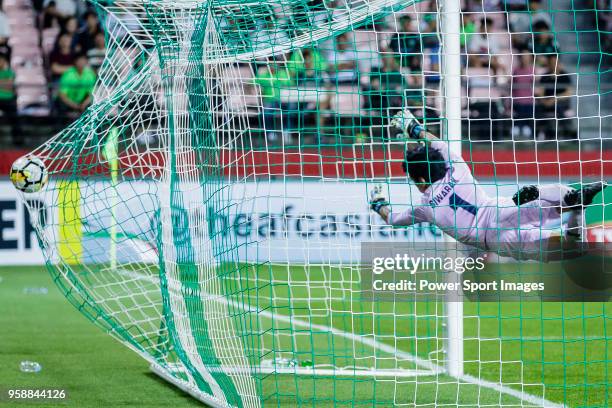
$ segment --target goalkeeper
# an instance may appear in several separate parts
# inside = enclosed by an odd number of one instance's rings
[[[408,148],[402,167],[422,194],[421,202],[405,212],[397,213],[392,211],[380,185],[371,190],[371,208],[380,215],[387,224],[394,226],[407,226],[422,222],[433,223],[450,236],[463,243],[518,259],[532,259],[548,261],[571,256],[571,251],[564,254],[562,250],[576,249],[580,240],[582,211],[607,184],[601,182],[585,185],[578,189],[558,184],[522,187],[512,198],[488,196],[475,180],[468,166],[461,156],[453,153],[448,144],[425,130],[409,110],[404,110],[394,117],[391,124],[403,132],[406,137],[420,141],[416,148]],[[562,211],[571,212],[564,234],[541,227],[548,222],[560,219]]]

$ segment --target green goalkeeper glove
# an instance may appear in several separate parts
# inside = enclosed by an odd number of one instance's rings
[[[398,129],[406,136],[413,139],[421,139],[420,134],[425,128],[420,124],[411,111],[406,108],[394,115],[394,116],[390,122],[391,126],[392,126]]]
[[[379,184],[372,189],[370,193],[370,205],[372,210],[379,213],[381,208],[390,205],[386,197],[383,192],[383,187]]]

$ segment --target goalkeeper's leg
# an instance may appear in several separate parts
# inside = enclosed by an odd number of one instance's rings
[[[522,205],[538,199],[552,205],[558,206],[563,208],[580,209],[584,206],[590,205],[596,195],[606,187],[607,183],[599,181],[594,183],[582,185],[579,189],[560,184],[549,184],[540,186],[532,185],[522,187],[513,197],[513,200],[516,205]]]
[[[545,262],[576,257],[581,255],[578,243],[581,239],[581,229],[582,213],[581,209],[572,209],[567,226],[562,233],[546,227],[546,224],[552,221],[559,221],[561,216],[560,207],[540,199],[534,200],[522,205],[518,206],[506,199],[499,199],[495,211],[497,216],[494,225],[487,231],[486,240],[489,249],[503,256],[509,256],[517,259],[536,260]]]
[[[583,213],[585,207],[591,204],[595,196],[608,185],[604,182],[597,182],[583,185],[579,188],[574,188],[559,184],[552,184],[541,186],[526,186],[520,189],[513,197],[513,201],[517,206],[517,215],[524,215],[522,219],[529,223],[536,222],[541,225],[554,215],[551,211],[547,211],[538,212],[535,208],[545,208],[547,205],[556,207],[559,214],[564,211],[569,211],[570,213],[563,238],[568,241],[580,241],[582,237]],[[535,207],[532,211],[529,207]],[[540,218],[539,223],[537,218],[539,215]],[[512,217],[511,212],[508,216]]]
[[[558,220],[560,216],[560,208],[558,204],[551,204],[550,202],[539,199],[533,200],[521,205],[516,205],[507,198],[499,198],[494,203],[493,209],[496,214],[496,221],[499,228],[519,228],[525,225],[542,225],[550,221]]]
[[[487,239],[487,249],[502,256],[510,257],[520,260],[534,260],[542,262],[549,262],[575,258],[584,255],[583,248],[580,244],[580,238],[568,233],[567,231],[563,234],[553,230],[544,228],[540,225],[533,225],[525,224],[518,228],[501,230],[496,236],[497,240]]]

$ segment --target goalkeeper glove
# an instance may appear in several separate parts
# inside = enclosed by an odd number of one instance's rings
[[[378,213],[382,207],[390,205],[386,197],[383,192],[383,188],[381,185],[377,185],[371,190],[370,195],[370,205],[372,210]]]
[[[418,121],[409,109],[406,108],[394,115],[394,116],[390,122],[391,126],[392,126],[398,129],[406,136],[413,139],[420,139],[420,133],[425,129]]]

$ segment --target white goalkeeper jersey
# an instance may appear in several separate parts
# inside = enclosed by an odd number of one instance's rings
[[[471,171],[461,156],[450,152],[449,145],[442,141],[432,141],[429,146],[439,151],[447,163],[447,171],[444,178],[432,184],[423,194],[420,204],[414,204],[411,209],[401,213],[391,213],[389,220],[389,225],[400,226],[406,226],[421,222],[429,222],[434,224],[447,234],[462,242],[485,247],[485,234],[490,223],[492,214],[488,209],[496,205],[473,178]]]

